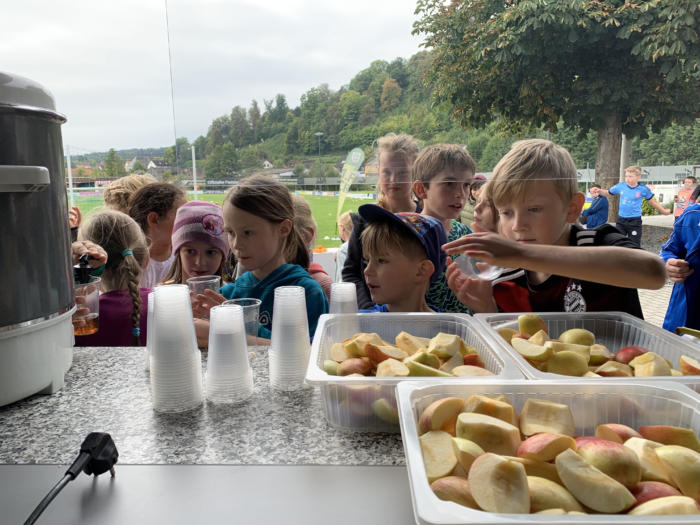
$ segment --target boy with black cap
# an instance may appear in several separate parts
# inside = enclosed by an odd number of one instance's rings
[[[420,214],[407,212],[392,213],[376,205],[368,204],[359,207],[358,213],[368,223],[361,236],[362,251],[368,263],[363,273],[375,307],[369,310],[360,310],[360,312],[434,312],[438,309],[429,305],[424,298],[429,287],[444,272],[446,256],[440,247],[447,241],[443,225],[438,219]]]

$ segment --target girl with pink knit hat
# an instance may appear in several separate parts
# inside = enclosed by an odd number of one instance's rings
[[[223,275],[224,268],[229,251],[229,246],[223,226],[222,208],[218,204],[202,201],[190,201],[178,208],[173,227],[172,238],[172,250],[175,256],[174,261],[165,279],[165,284],[185,284],[187,280],[192,277],[207,275]]]

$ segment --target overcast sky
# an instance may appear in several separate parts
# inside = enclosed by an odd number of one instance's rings
[[[175,120],[172,109],[165,0],[89,0],[24,0],[3,3],[1,14],[3,28],[0,43],[0,70],[34,79],[53,93],[59,111],[69,118],[63,129],[64,145],[70,145],[71,153],[140,147],[158,147],[173,144],[175,133],[191,140],[206,133],[210,122],[236,105],[248,107],[253,100],[273,99],[277,93],[284,93],[291,108],[297,106],[302,93],[325,82],[335,91],[376,59],[392,60],[398,56],[408,58],[419,50],[420,38],[411,35],[415,0],[166,0],[172,63]]]

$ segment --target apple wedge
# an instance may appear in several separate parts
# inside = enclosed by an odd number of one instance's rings
[[[633,371],[629,365],[615,361],[609,361],[604,363],[594,370],[595,373],[604,377],[632,377]]]
[[[447,397],[435,401],[426,407],[421,414],[418,423],[418,431],[420,435],[431,430],[444,430],[453,435],[455,434],[455,425],[458,414],[461,412],[464,405],[464,400],[456,397]]]
[[[428,353],[435,355],[442,360],[446,360],[448,359],[456,354],[460,354],[460,337],[456,335],[440,332],[430,340],[427,350]]]
[[[530,498],[530,513],[538,512],[543,510],[556,508],[568,511],[578,511],[583,512],[583,507],[566,488],[559,484],[541,477],[531,476],[527,476],[527,480]]]
[[[422,376],[445,377],[453,377],[453,375],[432,367],[410,359],[406,359],[404,363],[407,367],[409,371],[409,376]]]
[[[666,445],[678,445],[686,447],[700,453],[700,441],[695,433],[692,429],[667,425],[652,425],[650,426],[643,426],[639,428],[639,433],[645,438]]]
[[[416,352],[422,349],[425,350],[429,343],[430,339],[414,336],[402,330],[395,338],[395,345],[409,355],[412,355]]]
[[[580,345],[585,345],[589,346],[595,343],[595,335],[589,330],[581,328],[572,328],[561,333],[558,339],[563,343],[570,343]]]
[[[595,435],[596,437],[624,444],[629,439],[633,437],[641,438],[641,435],[634,429],[626,425],[615,423],[611,423],[609,424],[601,424],[596,427]]]
[[[677,445],[666,445],[655,449],[657,455],[668,472],[674,483],[679,489],[683,495],[688,496],[700,502],[700,453],[685,447]]]
[[[528,313],[519,315],[517,320],[518,324],[518,333],[527,334],[529,338],[540,330],[547,332],[547,326],[543,319],[535,313]]]
[[[494,376],[495,374],[489,370],[478,366],[464,365],[454,367],[451,372],[453,376],[461,377],[484,376]]]
[[[511,340],[511,344],[516,351],[524,358],[535,361],[546,361],[554,354],[553,350],[542,345],[535,344],[525,339],[515,337]]]
[[[588,357],[576,351],[567,350],[563,350],[555,353],[547,360],[547,372],[557,374],[580,377],[588,372]]]
[[[612,353],[605,345],[601,344],[594,344],[590,346],[590,350],[589,365],[593,365],[598,366],[614,358]]]
[[[630,437],[623,445],[635,452],[640,462],[641,470],[641,477],[642,481],[652,481],[663,482],[669,484],[674,484],[666,468],[656,454],[655,450],[663,445],[659,443],[639,437]]]
[[[567,449],[556,457],[555,464],[559,475],[564,485],[575,498],[589,508],[601,513],[615,513],[620,512],[634,505],[636,501],[634,497],[626,487],[591,465],[576,452],[571,449]]]
[[[439,499],[456,503],[473,509],[480,510],[478,505],[472,496],[468,480],[464,477],[454,476],[447,476],[434,481],[430,486],[432,490]]]
[[[513,425],[517,425],[517,418],[514,407],[509,402],[497,400],[480,394],[473,394],[465,402],[462,411],[484,414],[495,417]]]
[[[700,514],[700,508],[695,500],[686,496],[667,496],[647,501],[639,505],[631,510],[628,514],[637,516],[662,515],[679,515]]]
[[[497,418],[483,414],[462,412],[457,416],[455,436],[472,441],[481,447],[484,451],[511,456],[515,455],[521,442],[519,429],[511,424]]]
[[[635,497],[638,505],[650,500],[670,496],[678,496],[682,495],[677,489],[666,483],[655,481],[643,481],[630,490]]]
[[[528,341],[534,344],[539,345],[543,345],[550,340],[545,330],[541,329],[530,337],[529,336]]]
[[[686,355],[681,355],[680,360],[680,370],[683,375],[700,375],[700,362],[693,358]]]
[[[376,365],[387,359],[392,358],[401,361],[409,355],[407,353],[397,347],[391,346],[379,346],[368,342],[364,347],[365,352],[367,356],[374,365]]]
[[[506,456],[507,458],[520,463],[524,466],[527,475],[540,477],[548,479],[563,486],[556,469],[556,467],[553,463],[540,461],[521,457],[510,456]]]
[[[584,442],[578,442],[578,452],[582,458],[602,472],[629,488],[636,486],[641,479],[641,467],[639,459],[635,452],[619,443],[598,438],[593,438]]]
[[[410,372],[407,366],[402,362],[392,358],[390,358],[378,363],[376,371],[376,377],[407,377]]]
[[[577,446],[575,440],[570,436],[545,432],[533,435],[522,442],[518,449],[517,454],[520,457],[546,462],[554,459],[560,453],[568,448],[576,450]]]
[[[451,475],[457,464],[457,458],[454,452],[452,442],[452,437],[449,433],[438,430],[432,430],[420,436],[419,440],[423,457],[424,465],[429,483],[433,483],[437,479]]]
[[[575,427],[572,413],[568,405],[540,399],[528,398],[525,402],[521,411],[520,418],[520,429],[525,436],[531,436],[538,433],[545,432],[574,436]]]
[[[485,452],[481,447],[472,441],[463,438],[453,437],[452,440],[453,448],[459,465],[466,472],[468,472],[474,460],[479,456]]]
[[[492,453],[486,453],[476,458],[469,471],[468,481],[472,496],[481,509],[488,512],[507,513],[530,513],[530,500],[527,477],[523,466],[519,463]]]

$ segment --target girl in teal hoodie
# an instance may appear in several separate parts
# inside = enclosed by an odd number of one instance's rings
[[[233,283],[224,286],[220,291],[224,298],[256,298],[261,299],[258,336],[269,340],[271,334],[273,309],[274,289],[280,286],[302,286],[306,292],[306,305],[309,333],[313,338],[319,316],[329,310],[328,301],[321,287],[305,269],[309,264],[309,252],[302,233],[295,225],[293,201],[288,189],[280,183],[264,176],[254,176],[245,179],[231,189],[224,200],[223,207],[224,227],[231,248],[244,273]]]

